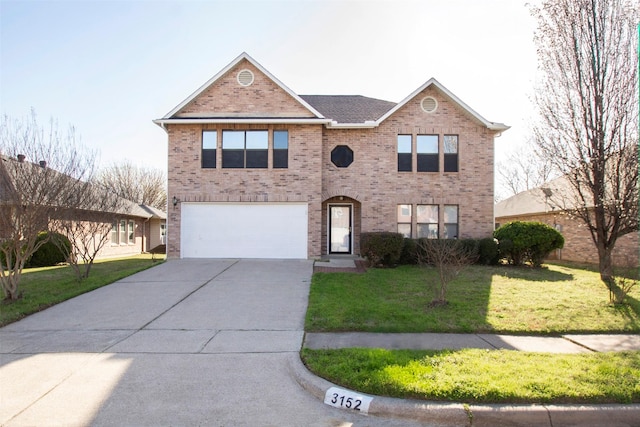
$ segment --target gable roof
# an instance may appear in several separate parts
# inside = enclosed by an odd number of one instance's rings
[[[319,112],[285,85],[267,70],[263,67],[249,55],[245,51],[205,83],[199,88],[162,118],[154,121],[155,123],[160,124],[169,120],[173,119],[176,114],[207,89],[214,84],[229,71],[238,65],[241,61],[245,60],[249,62],[305,108],[313,114],[318,119],[325,119],[320,112]],[[185,119],[180,119],[180,122],[185,123]],[[203,119],[194,119],[198,121]]]
[[[316,109],[321,112],[323,116],[339,123],[359,123],[374,122],[384,114],[396,105],[396,103],[357,95],[300,95],[300,97],[306,101]]]
[[[511,217],[536,214],[541,214],[554,211],[558,212],[567,208],[571,203],[571,196],[574,192],[568,180],[564,177],[560,177],[546,183],[540,187],[521,192],[496,204],[494,210],[495,218],[507,217]],[[557,206],[561,203],[568,206]]]
[[[392,102],[356,95],[297,95],[244,51],[235,59],[177,106],[160,119],[152,121],[163,128],[165,124],[180,123],[186,124],[209,123],[285,123],[308,124],[323,124],[330,128],[375,128],[426,89],[433,86],[458,106],[471,117],[488,129],[499,132],[509,129],[505,124],[488,121],[433,78],[430,79],[398,104]],[[315,117],[293,117],[289,118],[275,117],[193,117],[185,118],[176,116],[180,111],[243,60],[248,61],[279,87],[310,112]]]
[[[490,130],[501,131],[509,129],[510,127],[500,123],[491,122],[487,120],[466,104],[436,80],[437,79],[432,78],[421,86],[390,110],[386,112],[386,114],[378,119],[376,123],[379,124],[388,118],[418,95],[419,93],[432,86],[436,88],[453,102],[460,106],[463,110]]]

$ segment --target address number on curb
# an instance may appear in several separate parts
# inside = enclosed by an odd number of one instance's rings
[[[332,387],[326,390],[324,402],[325,404],[339,408],[352,410],[367,414],[373,397],[365,396],[348,390]]]

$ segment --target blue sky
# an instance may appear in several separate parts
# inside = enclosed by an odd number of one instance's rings
[[[495,141],[499,161],[527,139],[531,108],[530,99],[537,70],[533,34],[535,24],[523,0],[369,0],[211,1],[108,0],[62,1],[0,0],[0,112],[15,117],[26,116],[33,107],[43,125],[53,116],[63,127],[73,123],[84,145],[99,150],[102,166],[127,158],[135,164],[166,169],[167,134],[151,122],[167,113],[235,58],[245,51],[297,94],[356,94],[399,102],[433,76],[487,120],[505,123],[513,127]]]

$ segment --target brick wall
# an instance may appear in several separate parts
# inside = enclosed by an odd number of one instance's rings
[[[320,156],[322,140],[321,125],[293,125],[289,126],[257,125],[239,125],[172,125],[168,127],[169,138],[168,175],[168,196],[170,200],[175,196],[182,202],[309,202],[308,251],[309,258],[320,256],[321,204],[321,175]],[[217,164],[215,169],[201,169],[201,141],[203,129],[218,130],[219,148],[223,129],[252,130],[268,129],[271,135],[273,130],[287,129],[289,133],[289,167],[285,169],[272,169],[272,155],[269,156],[269,167],[265,169],[222,169],[221,152],[217,152]],[[167,251],[169,257],[180,257],[180,203],[175,207],[169,205]],[[273,139],[270,135],[270,146]]]
[[[397,204],[418,204],[436,204],[440,206],[440,229],[443,230],[443,205],[459,205],[459,236],[480,238],[491,235],[493,228],[493,194],[494,132],[487,129],[432,86],[421,93],[375,129],[333,129],[318,125],[202,125],[168,124],[168,197],[187,202],[264,202],[301,201],[309,203],[308,256],[315,257],[327,253],[327,224],[326,211],[329,203],[347,200],[354,205],[354,252],[359,253],[359,234],[366,231],[397,231]],[[180,111],[175,117],[310,117],[314,116],[249,62],[244,59]],[[273,130],[285,129],[289,131],[289,169],[272,169],[271,149],[268,169],[221,169],[221,130],[247,130],[267,129],[270,133],[270,148]],[[419,134],[438,134],[440,142],[440,172],[428,173],[416,171],[415,137]],[[174,208],[170,203],[168,215],[167,253],[169,257],[180,257],[180,203]],[[413,172],[397,172],[397,134],[412,134],[414,139]],[[217,168],[201,169],[202,129],[218,130]],[[442,138],[446,134],[459,135],[459,172],[443,173]],[[338,145],[348,145],[354,152],[354,161],[348,168],[337,168],[330,160],[331,150]],[[241,87],[236,80],[237,71],[247,68],[254,72],[255,82],[249,87]],[[430,115],[421,109],[420,102],[426,96],[434,96],[438,102],[438,110]],[[416,222],[414,214],[413,229],[415,234]]]
[[[324,198],[341,195],[349,197],[361,202],[361,231],[397,231],[397,204],[412,204],[414,208],[413,229],[416,233],[415,204],[436,204],[440,206],[440,230],[443,230],[442,211],[444,205],[459,205],[459,234],[461,238],[480,238],[490,236],[493,230],[493,175],[494,153],[493,133],[474,121],[459,108],[434,88],[428,88],[376,128],[356,130],[325,129],[323,137],[323,171],[322,182]],[[412,172],[397,172],[397,134],[412,134],[414,141],[417,134],[438,134],[440,141],[440,172],[417,172],[415,148],[414,144]],[[459,172],[443,173],[442,138],[446,134],[459,135]],[[354,163],[347,168],[339,168],[331,163],[330,156],[331,150],[338,145],[348,145],[354,152]],[[425,95],[436,97],[439,105],[435,113],[425,113],[419,105]]]
[[[312,113],[302,105],[294,101],[290,95],[284,91],[276,84],[253,65],[245,59],[219,79],[183,108],[175,117],[301,117],[315,117]],[[254,82],[249,86],[241,86],[237,80],[238,71],[249,69],[254,75]]]

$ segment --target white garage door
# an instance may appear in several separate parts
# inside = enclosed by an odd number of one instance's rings
[[[181,257],[186,258],[284,258],[307,259],[308,207],[306,203],[188,203],[181,204]]]

